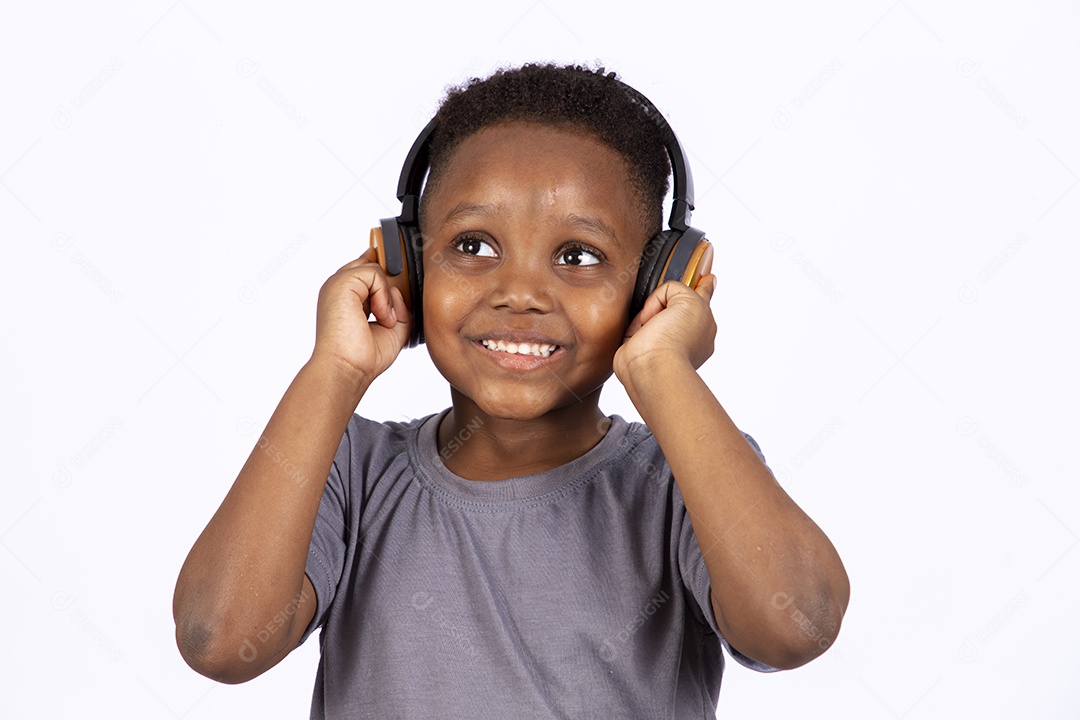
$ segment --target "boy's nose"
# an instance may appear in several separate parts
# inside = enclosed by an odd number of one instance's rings
[[[491,306],[497,308],[505,308],[515,312],[550,312],[554,305],[554,300],[552,284],[554,280],[553,273],[546,259],[532,258],[517,253],[517,257],[507,257],[493,273],[493,282],[489,295]]]

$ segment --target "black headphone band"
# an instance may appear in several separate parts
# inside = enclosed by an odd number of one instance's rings
[[[618,80],[611,78],[634,104],[638,106],[646,117],[660,129],[671,164],[673,180],[673,203],[667,226],[675,231],[685,231],[690,227],[691,213],[694,208],[694,183],[687,156],[675,133],[658,109],[640,92]],[[402,211],[398,221],[412,225],[419,225],[419,201],[424,179],[430,166],[430,145],[431,137],[438,124],[433,118],[419,134],[410,149],[403,166],[397,188],[397,197],[402,203]]]

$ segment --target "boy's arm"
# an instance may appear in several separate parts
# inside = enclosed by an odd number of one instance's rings
[[[195,671],[222,682],[241,683],[262,673],[284,658],[296,645],[315,613],[316,597],[305,566],[318,509],[331,465],[351,416],[371,381],[392,362],[408,336],[407,311],[398,290],[391,291],[384,275],[364,256],[340,269],[320,290],[315,351],[288,388],[230,491],[190,551],[178,577],[173,604],[177,646],[185,660]],[[367,323],[369,309],[377,321]]]
[[[716,328],[707,304],[715,285],[714,276],[704,277],[696,292],[675,283],[664,284],[650,299],[628,331],[628,339],[616,356],[615,370],[640,414],[657,439],[680,490],[711,580],[711,602],[717,624],[727,641],[742,654],[777,669],[801,666],[820,654],[835,640],[849,597],[849,582],[842,563],[830,540],[782,489],[696,371],[711,353]]]

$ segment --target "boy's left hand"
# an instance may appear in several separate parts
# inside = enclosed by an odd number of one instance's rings
[[[676,281],[664,283],[647,298],[641,311],[632,321],[627,329],[623,343],[614,356],[613,368],[616,375],[625,385],[634,366],[642,361],[670,362],[673,358],[685,358],[696,370],[712,355],[717,327],[709,306],[716,284],[716,276],[711,274],[702,277],[694,290]]]

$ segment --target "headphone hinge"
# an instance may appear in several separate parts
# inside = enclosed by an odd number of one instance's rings
[[[673,204],[671,214],[669,220],[669,227],[674,230],[685,231],[690,227],[691,211],[695,208],[685,200],[676,198]]]
[[[419,205],[419,197],[416,195],[409,194],[402,197],[402,211],[398,221],[411,225],[418,225]]]

